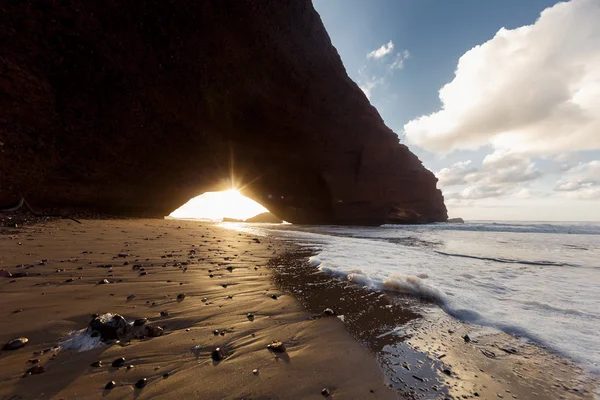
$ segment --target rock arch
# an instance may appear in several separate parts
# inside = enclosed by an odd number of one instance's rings
[[[92,210],[136,216],[163,216],[197,194],[226,187],[232,168],[245,188],[244,192],[289,222],[359,224],[444,221],[448,216],[435,178],[384,123],[357,85],[351,81],[310,0],[215,0],[145,1],[142,7],[135,1],[73,0],[66,2],[35,0],[15,3],[0,12],[0,36],[5,37],[0,55],[0,204],[10,202],[22,193],[36,207]]]

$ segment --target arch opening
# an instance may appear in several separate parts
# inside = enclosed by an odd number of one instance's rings
[[[179,219],[193,219],[215,221],[244,221],[263,213],[269,213],[269,210],[259,203],[243,195],[237,189],[229,189],[222,191],[206,192],[191,199],[171,213],[168,217]]]

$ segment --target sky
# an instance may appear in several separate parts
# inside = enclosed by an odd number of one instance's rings
[[[600,0],[573,0],[566,2],[543,0],[312,0],[341,58],[348,74],[360,86],[387,124],[438,178],[450,216],[478,220],[600,221]]]

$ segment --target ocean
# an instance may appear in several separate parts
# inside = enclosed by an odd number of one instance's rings
[[[374,291],[396,292],[432,303],[454,318],[494,331],[501,331],[532,342],[570,360],[592,375],[600,375],[600,223],[467,222],[463,224],[444,223],[414,226],[386,225],[379,227],[360,227],[232,224],[228,227],[292,241],[312,250],[311,264],[333,279],[352,282]]]

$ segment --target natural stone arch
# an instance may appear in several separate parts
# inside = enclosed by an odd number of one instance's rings
[[[358,86],[350,80],[310,0],[277,1],[147,0],[142,8],[135,2],[90,1],[51,2],[36,0],[11,4],[11,13],[0,14],[4,40],[0,62],[0,143],[0,205],[12,202],[22,194],[37,208],[79,209],[135,216],[163,216],[201,192],[227,188],[231,160],[245,187],[244,192],[289,222],[360,224],[443,221],[448,216],[435,178],[384,123]],[[284,199],[267,198],[271,192],[285,192]]]

